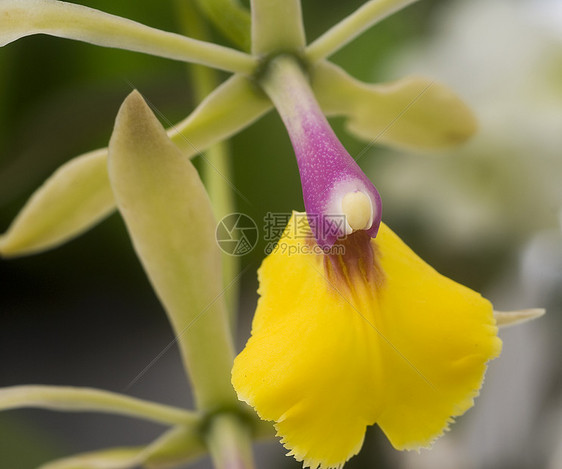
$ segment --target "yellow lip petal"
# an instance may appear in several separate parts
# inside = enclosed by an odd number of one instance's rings
[[[253,334],[245,349],[236,359],[233,371],[233,383],[240,397],[254,407],[263,419],[273,420],[284,444],[297,459],[312,467],[338,467],[359,450],[363,442],[366,426],[374,421],[380,401],[377,383],[381,377],[376,372],[380,358],[376,343],[372,343],[370,331],[365,329],[363,319],[355,313],[352,306],[328,283],[324,269],[323,257],[315,254],[293,254],[291,248],[307,250],[309,239],[285,237],[279,245],[278,251],[265,260],[259,272],[261,296],[253,325]],[[350,363],[349,356],[356,357]],[[286,235],[292,231],[288,227]]]
[[[387,379],[385,383],[386,395],[385,408],[377,422],[396,449],[416,449],[427,446],[446,429],[453,417],[461,415],[470,407],[482,384],[487,362],[499,355],[501,348],[491,304],[477,293],[441,275],[416,256],[386,225],[377,238],[381,267],[387,277],[387,283],[381,293],[380,324],[391,347],[386,347],[384,360]]]
[[[233,384],[240,398],[254,407],[262,419],[274,421],[283,443],[304,466],[327,468],[340,467],[361,448],[367,425],[378,423],[396,448],[402,449],[426,446],[445,429],[449,421],[469,408],[481,385],[487,361],[495,357],[500,349],[490,303],[478,294],[442,276],[422,261],[383,224],[375,241],[356,233],[343,243],[346,254],[329,256],[313,252],[309,230],[296,224],[293,216],[276,250],[263,262],[259,274],[261,294],[253,324],[252,336],[233,366]]]

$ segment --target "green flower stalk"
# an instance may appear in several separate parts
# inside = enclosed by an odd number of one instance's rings
[[[216,218],[231,202],[215,179],[209,186],[214,207],[190,159],[234,135],[267,113],[275,105],[287,124],[304,174],[309,163],[322,170],[322,158],[301,158],[300,152],[319,151],[325,141],[318,135],[300,135],[305,122],[320,123],[324,135],[329,135],[330,145],[341,157],[343,149],[323,116],[344,116],[349,132],[365,141],[427,152],[462,143],[476,131],[476,120],[467,106],[448,87],[426,78],[412,77],[385,84],[363,84],[326,59],[362,32],[416,0],[371,0],[307,46],[299,0],[252,0],[250,13],[235,0],[197,0],[200,11],[243,50],[231,48],[161,30],[83,6],[55,0],[0,0],[0,47],[29,35],[45,34],[197,64],[232,73],[228,79],[207,93],[190,115],[166,131],[136,90],[121,105],[108,147],[88,152],[65,163],[35,192],[0,239],[0,256],[8,258],[37,253],[60,246],[91,228],[117,209],[125,223],[134,249],[170,321],[193,390],[195,410],[190,411],[99,390],[46,386],[22,386],[0,389],[0,410],[35,406],[52,410],[106,412],[160,422],[171,428],[145,447],[111,449],[80,455],[47,464],[42,469],[89,468],[175,467],[209,452],[217,469],[252,469],[252,438],[273,436],[273,428],[239,400],[230,379],[235,353],[225,297],[235,280],[223,283],[222,258],[214,237]],[[359,306],[376,304],[373,295],[384,293],[367,261],[377,261],[377,235],[381,214],[380,196],[347,153],[331,171],[328,183],[341,180],[346,170],[369,194],[368,210],[354,187],[342,213],[358,215],[346,232],[339,232],[326,245],[346,244],[356,255],[345,258],[315,257],[315,261],[352,291]],[[286,420],[297,424],[282,435],[297,458],[314,467],[339,467],[360,448],[364,427],[378,420],[380,407],[356,402],[369,411],[352,440],[337,454],[322,454],[322,434],[330,428],[311,418],[299,425],[299,414]],[[276,393],[274,370],[276,351],[256,346],[253,339],[249,368],[237,364],[235,379],[240,397],[256,407],[260,415],[282,426],[285,416],[268,410],[269,402],[260,398]],[[404,278],[415,278],[416,268],[435,284],[450,286],[450,282],[419,261],[383,224],[381,247],[391,261],[381,265],[397,272],[388,291],[402,291]],[[485,322],[472,318],[475,330],[486,329],[492,346],[478,363],[479,379],[485,362],[499,353],[494,321],[499,325],[517,323],[543,314],[542,309],[493,314],[490,304],[455,284],[463,298],[485,303]],[[309,271],[303,283],[282,258],[273,256],[264,265],[280,264],[271,277],[287,272],[276,284],[296,282],[295,290],[315,284],[334,294],[326,281],[312,283],[309,258],[299,257],[300,272]],[[306,206],[329,210],[319,194],[318,179],[303,185]],[[413,447],[393,421],[384,424],[397,448]],[[296,332],[272,325],[273,336],[291,356],[289,335]],[[422,442],[435,437],[449,417],[459,413],[441,409],[438,421]],[[342,304],[325,294],[318,303],[341,318]],[[262,318],[272,312],[262,298],[254,326],[262,340]],[[447,370],[454,365],[444,360],[442,380],[454,388]],[[286,90],[281,70],[287,70],[293,90]],[[468,407],[470,395],[462,389],[462,410]],[[259,362],[266,357],[274,364],[264,371]],[[305,383],[310,376],[305,362],[300,370]],[[345,407],[330,410],[344,421]],[[270,285],[268,298],[284,294]],[[391,327],[396,343],[407,339]],[[356,273],[366,277],[359,284],[350,280]],[[400,354],[392,356],[393,363],[404,367]],[[309,105],[294,111],[304,95]],[[304,247],[322,245],[318,237]],[[397,306],[400,295],[384,304]],[[464,358],[454,345],[448,344],[459,358]],[[440,340],[448,334],[431,331]],[[312,415],[313,404],[301,415]],[[395,390],[405,392],[398,379]],[[362,342],[349,338],[350,347]],[[249,377],[244,369],[258,369]],[[351,240],[342,240],[342,234],[351,234]],[[482,381],[468,379],[470,387]],[[321,375],[329,385],[330,374]],[[396,410],[403,404],[395,397]],[[400,312],[409,312],[400,302]]]

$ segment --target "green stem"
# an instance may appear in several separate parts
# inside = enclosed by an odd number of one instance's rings
[[[229,148],[225,142],[221,142],[210,147],[204,154],[206,164],[203,166],[202,177],[207,189],[212,204],[216,219],[219,220],[229,214],[236,212],[235,203],[232,196],[232,191],[225,181],[231,178],[232,173],[231,169]],[[239,295],[239,285],[234,281],[239,274],[240,265],[239,258],[222,252],[222,262],[223,284],[227,289],[225,293],[225,300],[229,313],[230,326],[233,333],[235,333]]]
[[[306,44],[304,27],[302,21],[301,0],[251,0],[252,28],[252,54],[265,55],[274,52],[299,52],[303,50]]]
[[[143,400],[120,394],[102,390],[86,388],[39,385],[25,385],[2,388],[0,390],[0,411],[21,408],[40,408],[60,411],[75,412],[98,412],[129,416],[171,425],[181,424],[188,426],[195,426],[199,424],[200,418],[198,414],[178,408]]]
[[[210,423],[206,439],[209,450],[216,469],[254,469],[253,456],[251,450],[251,433],[245,424],[236,416],[232,414],[221,414],[214,417]]]

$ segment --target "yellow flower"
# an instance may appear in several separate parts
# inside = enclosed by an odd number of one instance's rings
[[[325,252],[314,240],[303,214],[294,213],[276,249],[264,261],[259,271],[260,296],[250,339],[234,364],[232,382],[240,398],[252,405],[263,420],[272,420],[283,443],[305,467],[338,468],[361,449],[367,425],[378,424],[396,449],[416,449],[428,446],[446,430],[453,417],[461,415],[472,406],[482,384],[487,362],[499,355],[501,349],[491,303],[477,293],[441,275],[419,258],[383,223],[375,240],[363,231],[357,231]]]

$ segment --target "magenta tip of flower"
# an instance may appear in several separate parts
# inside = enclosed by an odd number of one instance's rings
[[[382,204],[379,192],[346,150],[336,136],[319,108],[310,107],[303,113],[296,113],[300,131],[290,133],[300,172],[304,202],[310,225],[318,244],[322,247],[330,247],[339,239],[351,234],[355,231],[364,230],[372,237],[377,236],[382,214]]]
[[[372,238],[376,237],[381,222],[382,210],[382,203],[378,191],[338,141],[338,154],[332,153],[324,164],[299,164],[304,202],[310,226],[318,244],[323,248],[330,247],[340,239],[357,231],[364,231]]]
[[[305,207],[310,227],[320,247],[331,247],[337,240],[357,231],[365,231],[372,237],[376,236],[381,221],[382,205],[379,193],[354,160],[344,148],[331,128],[315,98],[302,69],[295,60],[290,57],[280,56],[271,63],[269,72],[262,84],[275,105],[285,124],[295,151],[301,179]]]

